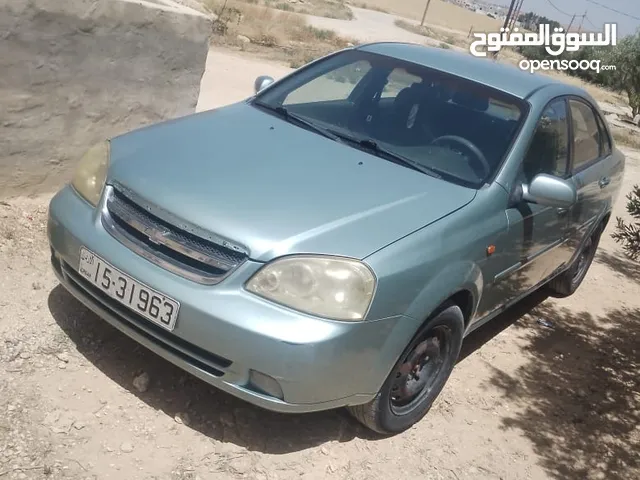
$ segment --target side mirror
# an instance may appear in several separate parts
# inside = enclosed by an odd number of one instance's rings
[[[259,76],[255,81],[254,86],[254,90],[256,94],[273,83],[274,83],[274,79],[272,77],[268,76]]]
[[[540,174],[535,176],[529,185],[522,185],[522,196],[523,200],[546,206],[560,208],[570,208],[577,202],[577,192],[575,187],[571,182],[546,174]]]

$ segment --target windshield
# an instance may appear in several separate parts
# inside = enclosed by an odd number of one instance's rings
[[[256,106],[276,113],[316,132],[391,161],[402,160],[398,164],[460,184],[478,188],[497,171],[518,131],[526,109],[526,102],[475,82],[395,58],[357,50],[349,50],[302,69],[294,75],[257,95],[253,101]]]

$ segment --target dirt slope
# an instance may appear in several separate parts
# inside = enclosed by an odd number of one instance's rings
[[[0,0],[0,173],[0,198],[42,192],[58,186],[68,178],[78,156],[96,141],[146,124],[194,112],[208,48],[209,21],[199,16],[175,13],[140,6],[135,3],[113,0],[77,0],[64,2],[55,0]]]

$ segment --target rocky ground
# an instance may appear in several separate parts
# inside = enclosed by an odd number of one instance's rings
[[[640,479],[640,385],[638,381],[640,337],[640,266],[626,259],[610,237],[613,222],[603,237],[599,254],[580,290],[573,297],[557,301],[540,291],[468,338],[461,358],[449,382],[430,414],[410,431],[387,439],[373,435],[340,410],[294,417],[270,413],[241,402],[184,373],[133,342],[88,311],[59,286],[51,270],[45,229],[47,205],[51,195],[36,187],[19,196],[22,178],[9,167],[12,156],[0,159],[0,186],[13,185],[12,195],[0,195],[0,480],[9,479],[301,479],[452,479]],[[249,96],[254,77],[261,73],[282,76],[288,68],[215,49],[211,51],[197,109],[201,110]],[[29,122],[32,132],[25,153],[61,144],[57,129],[47,130],[47,122],[68,116],[66,94],[62,89],[63,109],[48,117],[48,99]],[[147,122],[161,115],[174,115],[170,108],[193,108],[196,99],[189,89],[179,101],[168,93],[167,102],[129,121]],[[15,81],[7,88],[7,75],[0,75],[0,107],[13,109],[25,91],[36,91]],[[623,196],[640,180],[640,152],[627,149],[628,161]],[[0,151],[17,143],[4,133],[19,134],[16,125],[4,126],[0,138]],[[117,125],[125,110],[116,110],[103,125]],[[625,215],[622,195],[613,215]],[[0,43],[0,62],[7,62],[5,44]],[[24,161],[38,162],[36,154],[25,155]],[[14,59],[11,72],[20,71]],[[29,118],[29,107],[21,113]]]

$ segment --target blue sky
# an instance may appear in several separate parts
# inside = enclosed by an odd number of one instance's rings
[[[524,0],[522,12],[532,11],[536,13],[558,21],[566,26],[571,21],[571,14],[583,15],[587,11],[587,18],[598,27],[597,31],[601,31],[603,23],[618,23],[618,37],[634,33],[640,26],[640,20],[627,17],[597,5],[587,0]],[[598,3],[631,15],[640,19],[640,0],[592,0]],[[511,0],[486,0],[490,3],[509,5]],[[596,30],[586,19],[584,23],[585,28]],[[565,15],[557,10],[553,5],[564,12],[570,15]],[[576,22],[580,23],[580,18],[576,18]]]

